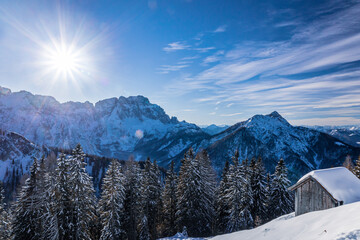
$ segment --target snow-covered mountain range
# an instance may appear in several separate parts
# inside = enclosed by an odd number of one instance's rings
[[[230,161],[236,149],[239,150],[241,159],[261,156],[268,170],[272,172],[279,158],[284,158],[290,171],[290,176],[293,181],[313,169],[340,165],[348,154],[355,158],[360,154],[360,149],[350,145],[327,134],[303,127],[295,127],[290,124],[276,112],[266,115],[256,115],[246,121],[238,123],[215,135],[210,135],[194,124],[178,121],[176,117],[169,117],[161,107],[151,103],[144,96],[111,98],[100,101],[95,104],[88,102],[83,103],[75,102],[60,103],[52,97],[35,95],[25,91],[11,93],[10,89],[0,88],[0,128],[20,134],[34,143],[51,147],[66,148],[74,148],[77,143],[81,143],[85,153],[112,158],[125,159],[132,155],[139,160],[143,160],[148,156],[158,161],[159,165],[166,167],[173,159],[179,165],[185,151],[191,146],[197,151],[203,148],[207,149],[216,169],[220,172],[226,161]]]
[[[326,133],[339,139],[350,145],[357,147],[360,147],[360,126],[359,126],[353,125],[355,126],[317,126],[311,127],[319,131]]]
[[[130,155],[134,155],[136,159],[144,159],[148,156],[161,160],[172,158],[189,147],[191,143],[208,136],[198,126],[185,122],[179,122],[176,117],[170,118],[159,105],[152,104],[144,96],[111,98],[100,101],[94,105],[90,103],[69,102],[61,104],[52,97],[35,95],[25,91],[12,93],[9,89],[1,88],[0,93],[0,128],[21,134],[36,144],[62,148],[73,148],[80,142],[85,152],[90,154],[121,159],[127,159]]]

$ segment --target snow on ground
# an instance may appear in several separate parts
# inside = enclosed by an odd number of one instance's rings
[[[320,211],[312,212],[295,217],[294,218],[294,213],[282,216],[268,223],[254,229],[241,231],[223,235],[216,236],[210,240],[293,240],[351,240],[360,239],[360,202],[349,204],[334,208]]]

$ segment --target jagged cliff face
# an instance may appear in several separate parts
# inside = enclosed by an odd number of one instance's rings
[[[0,92],[0,128],[19,133],[23,135],[30,140],[38,144],[62,148],[74,148],[78,142],[82,145],[85,152],[96,155],[126,159],[132,154],[138,159],[143,159],[148,156],[157,158],[161,161],[178,154],[190,146],[192,142],[207,136],[200,128],[195,125],[184,122],[180,122],[175,118],[170,118],[160,106],[150,103],[148,99],[142,96],[113,98],[100,101],[94,105],[88,102],[82,103],[74,102],[60,103],[51,97],[34,95],[24,91],[12,93],[7,89],[2,88]],[[178,136],[181,131],[185,136]],[[163,141],[167,143],[158,145]],[[187,133],[192,137],[186,136]]]
[[[290,176],[293,181],[309,171],[314,169],[340,165],[348,154],[356,158],[360,153],[359,148],[347,144],[327,134],[315,130],[302,127],[295,127],[288,123],[279,113],[275,112],[268,115],[256,115],[246,121],[238,123],[217,134],[212,136],[201,130],[198,126],[185,122],[179,122],[175,117],[170,118],[160,106],[150,103],[148,99],[142,96],[112,98],[100,101],[94,105],[88,102],[82,103],[73,102],[59,103],[54,98],[35,95],[24,91],[13,93],[8,89],[0,88],[0,128],[10,131],[17,132],[36,144],[69,149],[80,143],[86,153],[101,156],[127,159],[130,155],[134,155],[136,159],[143,160],[148,156],[158,161],[159,165],[166,167],[173,159],[179,165],[184,153],[191,146],[197,151],[201,149],[207,149],[215,167],[220,172],[226,161],[230,161],[235,149],[239,150],[241,159],[261,156],[268,170],[273,171],[278,160],[283,157],[290,171]]]

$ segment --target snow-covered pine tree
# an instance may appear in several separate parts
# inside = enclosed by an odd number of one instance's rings
[[[127,237],[127,239],[132,240],[136,240],[138,235],[137,234],[137,224],[139,221],[139,213],[141,201],[140,182],[141,176],[141,172],[138,163],[133,160],[135,159],[131,158],[126,162],[125,169],[126,167],[125,174],[125,199],[124,203],[125,209],[125,226]]]
[[[193,224],[189,221],[191,216],[187,213],[191,211],[192,206],[189,204],[193,203],[189,201],[191,195],[188,188],[189,180],[191,176],[190,168],[191,163],[194,157],[194,153],[191,147],[184,155],[184,157],[181,161],[181,165],[179,173],[177,188],[176,194],[177,202],[176,223],[177,227],[177,231],[182,231],[183,227]]]
[[[174,171],[174,161],[172,161],[169,169],[167,172],[165,180],[165,187],[162,193],[162,217],[163,221],[162,228],[162,235],[167,236],[172,236],[177,233],[176,228],[176,223],[175,225],[176,217],[176,196],[177,180],[177,176],[175,172]]]
[[[214,185],[209,189],[204,189],[210,185],[204,181],[212,182],[211,177],[212,175],[211,170],[210,159],[208,161],[206,152],[201,152],[195,159],[194,157],[193,150],[190,148],[185,155],[180,170],[177,191],[177,214],[176,212],[178,230],[181,231],[185,225],[190,236],[205,236],[211,234],[213,228],[214,206]],[[205,177],[206,174],[210,175]]]
[[[288,213],[292,212],[294,209],[294,204],[293,197],[291,193],[288,189],[290,182],[287,176],[287,169],[283,159],[280,159],[275,169],[275,172],[272,177],[271,189],[270,198],[270,206],[269,204],[270,216],[271,218],[275,218]]]
[[[267,173],[266,178],[266,189],[265,187],[266,193],[265,191],[266,196],[266,200],[265,204],[266,214],[264,220],[263,218],[263,223],[266,222],[268,222],[271,218],[270,204],[271,198],[271,178],[270,173]]]
[[[4,190],[2,182],[0,182],[0,240],[7,240],[11,238],[11,216],[8,209],[6,209],[6,205],[4,201]]]
[[[125,190],[124,183],[125,179],[123,174],[121,171],[119,162],[117,160],[113,160],[110,165],[103,180],[102,187],[103,191],[99,203],[99,210],[102,227],[100,240],[104,240],[121,239],[125,239],[124,218],[124,210]]]
[[[231,207],[229,213],[229,219],[226,228],[226,232],[231,232],[251,228],[253,225],[253,219],[250,211],[253,201],[252,197],[252,193],[248,170],[247,161],[243,161],[241,165],[236,163],[230,167],[229,174],[229,178],[231,179],[231,183],[228,195],[230,202]]]
[[[200,171],[201,188],[201,198],[203,210],[204,219],[203,220],[204,233],[211,234],[214,232],[214,228],[215,224],[216,216],[215,204],[217,187],[218,187],[217,176],[210,159],[208,154],[206,150],[201,150],[197,155],[195,159],[195,163],[198,163]]]
[[[158,211],[154,211],[158,203],[159,199],[153,199],[153,195],[156,195],[156,188],[154,184],[154,175],[153,171],[152,164],[149,157],[145,160],[145,166],[142,172],[141,177],[140,183],[141,191],[141,196],[140,200],[141,204],[140,215],[138,226],[139,237],[145,239],[148,237],[151,239],[155,239],[156,231],[156,223],[157,219],[156,219]],[[145,223],[148,226],[144,226]]]
[[[193,236],[197,236],[200,234],[202,226],[200,226],[202,218],[202,212],[200,209],[199,201],[201,196],[200,195],[200,186],[201,182],[200,177],[200,172],[198,166],[195,162],[193,150],[191,147],[185,154],[184,159],[182,159],[182,165],[180,169],[179,175],[179,179],[177,191],[177,197],[178,201],[177,206],[177,214],[176,212],[178,230],[181,231],[184,226],[188,228],[189,235]]]
[[[72,225],[72,217],[73,207],[71,201],[71,189],[69,177],[70,177],[69,172],[69,158],[68,160],[62,152],[57,160],[57,166],[55,170],[54,175],[49,181],[50,203],[49,213],[45,216],[46,222],[48,227],[47,232],[48,239],[55,240],[61,240],[74,239],[72,233],[71,229]]]
[[[38,179],[37,175],[38,171],[38,162],[36,158],[35,158],[32,165],[30,169],[30,175],[22,189],[19,195],[18,200],[15,205],[12,234],[14,239],[18,239],[31,240],[41,239],[41,225],[42,227],[41,220],[42,214],[41,209],[38,208],[40,199],[40,194],[37,181]]]
[[[70,159],[70,176],[69,178],[71,190],[72,216],[72,235],[74,239],[91,239],[91,227],[97,222],[96,215],[97,203],[94,190],[93,183],[91,178],[86,171],[85,168],[86,163],[84,161],[85,155],[80,144],[78,144],[72,153],[72,157]]]
[[[162,188],[160,180],[160,171],[158,166],[155,160],[150,166],[148,186],[147,200],[149,208],[148,217],[149,231],[150,235],[150,239],[156,239],[158,238],[157,233],[157,228],[159,224],[160,220],[161,204],[161,196]]]
[[[353,167],[353,172],[360,180],[360,155],[356,161],[356,164],[354,168]]]
[[[231,184],[231,181],[229,175],[229,170],[230,166],[228,161],[226,161],[222,174],[219,188],[217,192],[216,215],[216,223],[217,233],[222,234],[220,233],[225,233],[227,223],[229,219],[229,214],[231,206],[229,196],[229,192]]]
[[[250,165],[251,169],[251,185],[253,200],[251,211],[253,219],[258,219],[257,224],[261,224],[266,218],[266,172],[262,162],[262,160],[260,156],[257,161],[254,163]]]
[[[229,173],[230,187],[228,192],[226,198],[230,199],[229,200],[230,209],[228,210],[228,214],[225,232],[229,233],[230,232],[237,231],[241,229],[240,217],[241,207],[242,182],[247,180],[244,177],[243,172],[240,171],[239,163],[235,162],[234,163],[234,164],[230,166],[229,171]]]
[[[250,171],[248,166],[247,165],[247,161],[240,166],[241,171],[244,172],[245,179],[246,181],[241,182],[242,186],[241,203],[241,214],[240,212],[241,220],[241,227],[242,229],[246,229],[253,228],[254,224],[254,220],[251,214],[251,209],[253,205],[253,191],[251,186],[250,177]]]

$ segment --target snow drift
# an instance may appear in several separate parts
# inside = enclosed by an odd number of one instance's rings
[[[353,203],[330,209],[320,211],[312,212],[295,217],[293,213],[282,216],[268,223],[254,229],[241,231],[223,235],[216,236],[211,240],[239,240],[237,239],[246,240],[310,240],[343,240],[360,239],[360,213],[360,202]]]

